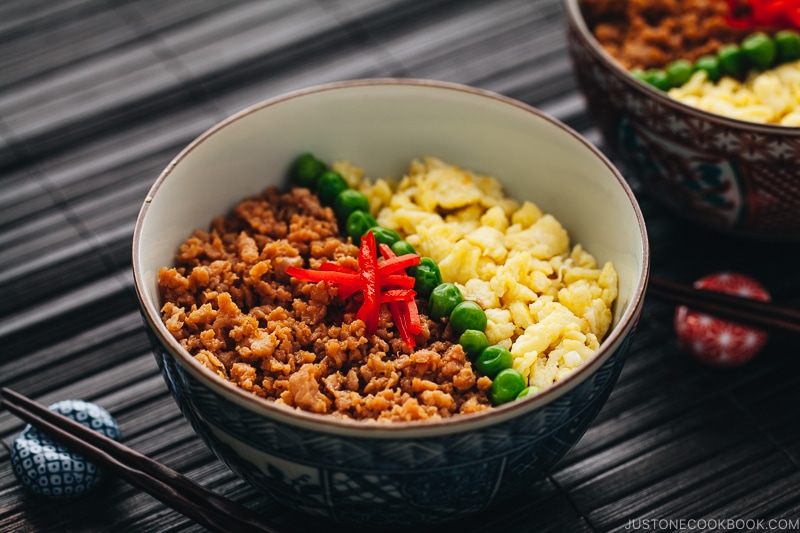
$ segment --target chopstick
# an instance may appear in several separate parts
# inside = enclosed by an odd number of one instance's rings
[[[18,417],[43,431],[75,452],[113,472],[133,485],[147,492],[164,503],[210,530],[222,533],[233,531],[242,532],[282,533],[277,528],[265,524],[262,517],[250,509],[205,489],[179,473],[109,438],[94,431],[67,417],[55,412],[17,392],[4,387],[0,391],[3,396],[1,404]]]
[[[745,325],[777,333],[800,335],[800,309],[777,304],[709,290],[700,289],[660,277],[651,275],[647,289],[648,295],[679,305],[684,305],[692,309]]]

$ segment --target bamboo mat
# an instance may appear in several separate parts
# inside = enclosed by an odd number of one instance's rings
[[[138,313],[130,269],[131,234],[139,206],[158,173],[183,146],[214,123],[251,104],[292,89],[337,80],[386,76],[431,78],[469,84],[515,97],[558,118],[604,148],[574,82],[567,57],[562,9],[558,0],[443,1],[374,0],[3,0],[0,7],[0,383],[46,404],[77,397],[105,406],[120,422],[125,443],[221,494],[263,511],[292,531],[321,531],[320,525],[279,507],[243,484],[205,448],[178,411],[159,374]],[[705,525],[780,525],[800,518],[800,353],[792,340],[776,336],[752,364],[724,372],[695,364],[677,348],[672,327],[673,307],[649,299],[629,358],[608,403],[584,437],[548,477],[512,501],[437,531],[626,531],[634,529],[686,530],[690,520],[711,520]],[[800,287],[795,246],[744,242],[709,234],[676,220],[651,201],[632,177],[628,177],[646,216],[652,248],[652,272],[686,282],[718,270],[738,270],[762,280],[777,301],[800,305]],[[103,492],[69,502],[43,500],[25,492],[11,472],[7,448],[0,446],[0,531],[200,531],[186,518],[121,481],[113,480]],[[0,439],[8,446],[23,427],[17,419],[0,410]]]

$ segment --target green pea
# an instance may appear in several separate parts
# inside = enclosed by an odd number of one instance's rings
[[[338,219],[346,221],[352,212],[359,210],[369,213],[370,208],[369,201],[366,196],[362,193],[353,189],[345,189],[336,196],[334,203],[334,211]]]
[[[728,44],[721,47],[717,52],[717,56],[722,72],[731,76],[737,77],[743,72],[745,60],[744,55],[740,47],[735,44]]]
[[[457,332],[462,333],[468,329],[472,329],[485,331],[487,323],[487,318],[485,313],[481,307],[476,302],[467,300],[462,302],[455,306],[450,315],[450,324]]]
[[[629,73],[634,77],[638,79],[647,83],[645,72],[641,69],[639,68],[635,68],[629,71]]]
[[[442,282],[441,274],[437,265],[430,257],[422,257],[419,264],[410,268],[408,273],[415,278],[415,284],[414,288],[418,294],[427,297],[433,290],[437,286]]]
[[[800,33],[790,30],[784,30],[776,33],[774,36],[778,56],[781,62],[785,62],[792,61],[800,58]]]
[[[467,329],[460,335],[459,342],[469,358],[475,360],[485,348],[489,347],[489,342],[484,332],[479,330]]]
[[[439,320],[445,317],[449,317],[455,306],[463,301],[463,296],[459,288],[454,283],[441,283],[432,290],[429,297],[428,306],[430,317],[435,320]]]
[[[326,170],[326,165],[315,157],[312,153],[307,152],[302,154],[295,159],[290,169],[290,179],[297,186],[309,188],[313,190],[319,177]]]
[[[490,395],[494,404],[499,405],[515,400],[518,396],[526,387],[526,381],[523,375],[516,370],[511,368],[506,368],[498,373],[494,379],[490,391]]]
[[[376,244],[384,243],[390,246],[397,241],[401,240],[401,236],[395,231],[391,229],[383,227],[378,226],[373,228],[373,233],[375,237]]]
[[[655,69],[649,69],[644,74],[644,79],[647,83],[660,90],[667,91],[670,87],[668,75],[663,70]]]
[[[720,78],[722,73],[719,60],[716,56],[710,55],[705,55],[700,57],[696,60],[694,65],[695,71],[705,71],[707,75],[707,79],[712,82],[717,82]]]
[[[746,37],[741,44],[741,48],[748,62],[753,66],[758,69],[764,70],[772,66],[777,54],[776,45],[775,41],[765,34],[760,32]]]
[[[524,389],[517,395],[517,399],[522,399],[526,397],[535,395],[540,392],[540,388],[536,386],[529,386]]]
[[[684,85],[691,77],[693,70],[692,64],[687,60],[683,59],[679,59],[672,62],[666,67],[665,71],[667,75],[669,83],[671,87],[676,87]]]
[[[317,180],[316,189],[316,193],[320,201],[323,205],[332,206],[340,193],[348,188],[348,184],[344,178],[336,171],[329,170],[322,173]]]
[[[399,240],[394,243],[390,245],[393,252],[398,256],[410,254],[416,254],[416,250],[414,248],[411,244],[404,240]]]
[[[351,238],[355,244],[360,246],[361,238],[364,235],[371,229],[377,227],[377,221],[367,212],[360,210],[356,210],[349,214],[345,225],[347,233]]]
[[[493,345],[485,348],[478,357],[475,363],[475,367],[482,373],[490,377],[494,377],[502,370],[511,368],[513,360],[512,354],[504,347],[497,345]]]

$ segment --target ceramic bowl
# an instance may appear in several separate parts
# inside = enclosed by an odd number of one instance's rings
[[[163,170],[145,200],[135,228],[132,253],[135,284],[158,364],[177,403],[198,434],[230,468],[254,486],[290,507],[341,522],[391,525],[441,521],[478,511],[536,482],[576,443],[603,405],[620,371],[641,307],[649,269],[648,246],[643,219],[634,196],[621,175],[597,149],[563,124],[520,102],[475,88],[430,81],[386,79],[343,82],[294,92],[250,107],[210,129],[189,145]],[[511,197],[530,199],[559,218],[572,237],[602,261],[612,260],[621,279],[613,326],[598,352],[571,376],[539,395],[476,414],[430,422],[369,424],[295,410],[259,399],[210,373],[186,352],[161,323],[156,278],[158,267],[171,265],[178,246],[197,228],[207,228],[212,216],[224,214],[239,200],[272,185],[283,185],[290,161],[307,149],[326,161],[349,159],[371,176],[402,176],[412,158],[428,155],[500,178]]]
[[[633,174],[640,178],[653,197],[669,207],[679,216],[719,232],[765,240],[800,240],[800,167],[795,163],[800,153],[800,128],[760,124],[731,119],[705,112],[673,100],[664,93],[634,78],[609,55],[594,38],[581,14],[578,0],[563,0],[568,32],[568,45],[578,83],[609,148]]]

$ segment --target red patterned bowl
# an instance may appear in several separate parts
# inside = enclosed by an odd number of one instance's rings
[[[719,116],[693,108],[669,98],[666,94],[634,78],[607,53],[594,38],[582,16],[578,0],[563,0],[568,28],[568,46],[577,80],[608,146],[642,182],[653,197],[670,207],[680,216],[711,228],[733,234],[765,239],[800,240],[800,128],[751,123]]]

